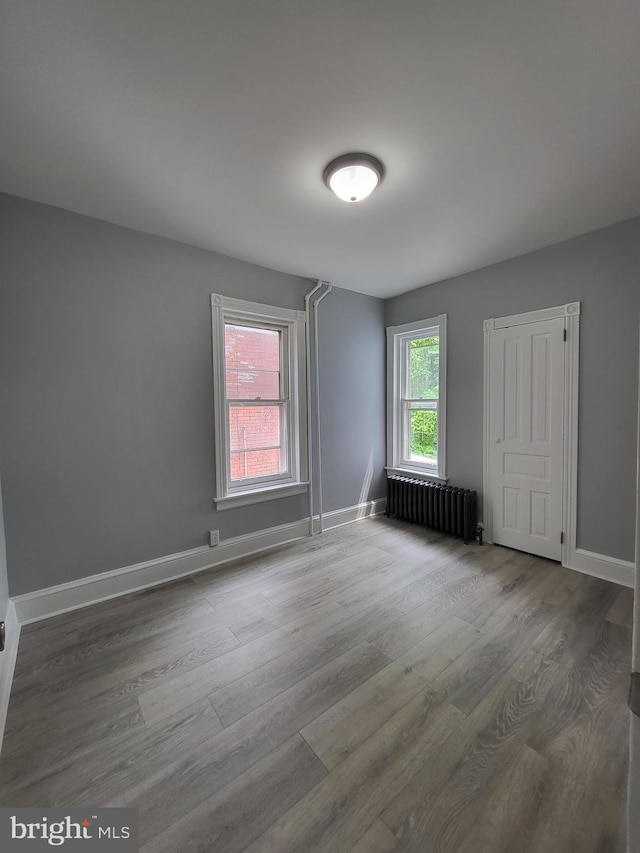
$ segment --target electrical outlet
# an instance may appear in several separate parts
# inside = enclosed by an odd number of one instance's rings
[[[219,530],[209,530],[209,546],[212,547],[218,546],[220,541],[219,536]]]

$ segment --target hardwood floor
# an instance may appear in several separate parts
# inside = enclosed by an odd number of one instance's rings
[[[242,853],[589,853],[623,851],[628,738],[626,695],[630,667],[632,591],[566,570],[554,563],[500,547],[471,545],[412,526],[380,518],[366,520],[237,564],[41,622],[23,629],[0,768],[0,804],[15,806],[129,805],[139,809],[141,850],[147,853]]]

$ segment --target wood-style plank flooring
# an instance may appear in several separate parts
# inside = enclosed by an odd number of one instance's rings
[[[139,808],[141,849],[147,853],[312,853],[612,853],[624,850],[624,809],[628,740],[627,684],[630,667],[632,594],[629,590],[561,568],[558,564],[500,547],[471,545],[413,526],[378,518],[347,526],[261,556],[29,626],[22,633],[0,770],[0,804],[15,806],[133,806]]]

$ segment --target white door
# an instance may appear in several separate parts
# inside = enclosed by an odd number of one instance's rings
[[[640,700],[638,696],[639,690],[637,684],[639,677],[638,670],[640,666],[638,662],[640,637],[640,617],[638,605],[634,604],[634,658],[636,662],[633,667],[634,671],[633,678],[636,689],[631,692],[630,735],[630,758],[627,803],[628,853],[638,853],[640,849],[640,811],[637,806],[640,801]],[[636,575],[635,602],[639,602],[640,586]],[[636,562],[636,574],[638,571],[638,566]]]
[[[640,849],[640,810],[637,806],[640,802],[640,453],[637,460],[636,521],[635,578],[634,611],[633,618],[632,675],[632,688],[630,692],[631,723],[630,728],[630,764],[628,788],[627,813],[628,839],[627,853],[638,853]],[[638,434],[638,446],[640,449],[640,404],[639,407]]]
[[[489,498],[492,510],[492,536],[496,543],[559,561],[561,557],[563,465],[564,323],[564,319],[558,318],[491,330],[489,346],[489,409],[488,430]]]

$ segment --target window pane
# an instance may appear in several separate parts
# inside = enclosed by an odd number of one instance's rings
[[[410,459],[414,461],[437,465],[438,421],[438,410],[419,410],[413,409],[408,411],[409,427]]]
[[[226,393],[227,399],[257,399],[278,400],[280,396],[280,374],[276,371],[272,372],[268,371],[228,368],[226,372]]]
[[[234,324],[225,324],[225,365],[226,395],[227,399],[280,399],[280,377],[281,331]]]
[[[439,338],[438,336],[408,341],[408,380],[407,397],[411,399],[431,399],[439,397]]]
[[[281,416],[281,404],[273,404],[269,406],[229,406],[229,424],[230,446],[231,452],[250,449],[279,447],[281,443],[281,430],[280,426]]]
[[[268,450],[256,450],[231,454],[231,480],[238,480],[278,475],[286,472],[286,466],[283,462],[283,451],[277,448]]]

